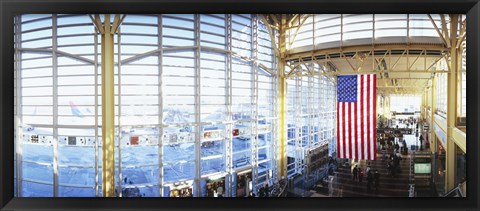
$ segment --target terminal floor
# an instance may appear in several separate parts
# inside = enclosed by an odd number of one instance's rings
[[[397,173],[394,177],[387,175],[387,165],[386,161],[382,161],[382,155],[380,151],[377,152],[377,159],[374,161],[370,161],[372,170],[378,170],[380,174],[380,185],[377,191],[373,186],[369,192],[367,189],[367,184],[366,177],[364,177],[362,183],[353,183],[352,179],[351,168],[349,167],[340,167],[336,173],[333,183],[333,187],[332,196],[335,197],[408,197],[409,191],[409,182],[410,168],[409,170],[411,155],[411,145],[415,145],[419,144],[415,135],[405,135],[404,138],[406,140],[409,151],[409,155],[402,155],[402,160],[400,163],[400,173]],[[357,162],[363,170],[365,170],[367,161]],[[322,197],[323,195],[316,193],[313,190],[309,195],[312,197]],[[393,152],[393,150],[387,150],[387,154]]]
[[[403,159],[400,163],[400,173],[397,173],[394,177],[387,175],[387,166],[386,161],[381,161],[382,154],[377,152],[377,159],[374,161],[369,161],[371,164],[371,168],[373,171],[378,170],[380,177],[379,187],[376,191],[372,184],[371,191],[368,191],[366,177],[364,177],[362,183],[354,183],[352,180],[351,167],[340,167],[333,182],[333,196],[340,197],[408,197],[409,185],[409,177],[410,171],[409,167],[410,163],[410,155],[403,155]],[[365,170],[366,166],[366,162],[360,162],[361,169]]]
[[[362,183],[353,183],[352,179],[351,168],[349,167],[340,167],[336,174],[333,184],[332,196],[335,197],[408,197],[409,193],[409,181],[410,169],[409,169],[411,157],[410,146],[416,144],[416,137],[413,135],[404,136],[409,147],[409,155],[402,155],[402,160],[400,163],[400,173],[397,173],[394,177],[387,175],[387,166],[386,161],[382,161],[382,155],[380,151],[377,152],[377,159],[374,161],[370,161],[372,170],[378,170],[380,174],[380,185],[377,191],[374,187],[368,192],[366,177],[364,177]],[[358,163],[364,171],[366,167],[366,160]],[[311,197],[322,197],[322,195],[317,193],[312,192]],[[432,197],[431,191],[427,191],[426,195]],[[387,153],[392,153],[394,150],[388,150]]]

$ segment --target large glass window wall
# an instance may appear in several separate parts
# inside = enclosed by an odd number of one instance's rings
[[[434,89],[436,108],[436,114],[446,119],[447,112],[448,82],[448,73],[437,73],[435,76],[435,91]],[[466,67],[466,40],[463,40],[460,46],[460,57],[461,61],[459,71],[460,79],[458,88],[460,89],[457,98],[459,106],[457,110],[459,117],[466,117],[466,76],[467,72]],[[437,69],[443,70],[447,70],[448,68],[447,60],[442,59],[437,66]],[[466,123],[464,119],[457,123],[463,126]]]
[[[273,178],[276,167],[276,80],[272,69],[276,67],[269,35],[264,25],[256,15],[166,15],[127,15],[115,40],[115,118],[116,132],[115,153],[117,196],[129,197],[170,196],[169,191],[180,183],[192,186],[194,196],[205,196],[204,183],[218,177],[224,177],[227,195],[233,193],[234,180],[229,178],[234,172],[248,168],[253,170],[253,183],[256,187]],[[101,84],[100,65],[100,35],[96,35],[95,27],[87,15],[21,15],[16,20],[16,57],[16,115],[18,122],[16,129],[16,189],[19,197],[40,196],[101,196]]]
[[[435,113],[441,116],[441,117],[446,118],[447,113],[447,109],[448,83],[448,74],[446,73],[437,73],[435,79],[436,80],[435,87],[435,94],[436,106],[435,104],[436,109]]]
[[[421,96],[419,95],[391,95],[390,97],[391,103],[390,107],[390,111],[399,113],[408,112],[412,112],[410,113],[416,112],[416,113],[420,112],[421,102]]]
[[[294,27],[287,32],[288,49],[293,49],[301,47],[312,47],[319,49],[349,45],[397,42],[419,42],[432,38],[434,38],[429,41],[441,43],[437,32],[428,15],[424,14],[325,14],[305,15],[298,20],[293,22],[293,26],[300,26],[300,28]],[[432,18],[439,27],[441,24],[441,19],[439,15],[433,13]]]
[[[460,113],[462,117],[466,117],[466,70],[467,72],[466,67],[466,37],[465,39],[460,46],[462,46],[461,50],[462,50],[461,56],[462,60],[461,77],[461,98],[460,96],[461,102],[461,109]]]
[[[97,159],[99,144],[96,140],[101,140],[96,130],[99,126],[96,116],[101,120],[101,115],[97,110],[98,85],[95,52],[96,39],[94,35],[95,31],[88,16],[68,15],[24,15],[16,18],[16,82],[16,156],[17,174],[16,178],[17,196],[32,197],[73,196],[98,196],[98,175],[99,163]],[[77,20],[73,24],[72,19]]]
[[[309,164],[307,153],[326,146],[334,141],[334,130],[336,107],[335,88],[335,84],[330,76],[323,75],[319,73],[321,67],[317,64],[312,63],[305,66],[317,73],[311,76],[293,76],[287,80],[287,98],[288,102],[287,106],[287,157],[287,174],[289,178],[299,174],[308,173],[318,170],[324,166],[317,166],[317,169],[307,168]]]

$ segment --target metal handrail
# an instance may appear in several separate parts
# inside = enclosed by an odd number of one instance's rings
[[[410,162],[409,177],[409,187],[410,185],[409,192],[409,197],[415,197],[415,183],[414,170],[414,166],[412,156],[414,156],[414,153],[410,152],[410,156],[409,158]]]

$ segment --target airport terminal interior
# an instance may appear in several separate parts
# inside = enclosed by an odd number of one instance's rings
[[[14,196],[19,197],[466,197],[466,16],[461,14],[143,14],[23,14],[15,17],[15,151]],[[344,111],[344,78],[355,79],[354,85],[348,83],[346,89],[355,91],[352,100],[365,99],[371,103],[359,104],[368,114],[357,116]],[[344,122],[351,123],[346,129],[363,134],[360,146],[360,135],[345,140],[345,127],[339,129]],[[352,146],[364,150],[365,156],[355,155]]]

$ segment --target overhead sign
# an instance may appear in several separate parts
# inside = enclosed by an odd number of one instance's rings
[[[413,133],[412,130],[413,129],[377,129],[377,135],[378,133],[389,134],[404,134],[408,135]]]
[[[131,136],[130,139],[130,145],[138,145],[139,143],[139,137],[137,136]]]
[[[414,112],[393,112],[393,115],[413,115],[416,113]]]
[[[68,137],[68,145],[76,145],[76,137]]]

